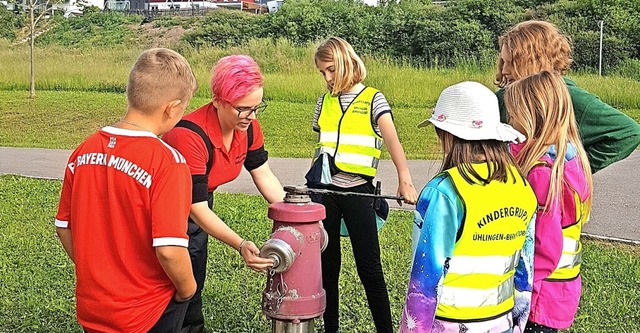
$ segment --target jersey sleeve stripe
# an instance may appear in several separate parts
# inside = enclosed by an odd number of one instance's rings
[[[68,228],[68,221],[63,221],[56,219],[55,220],[55,226],[61,228]]]
[[[188,239],[184,238],[172,237],[164,237],[160,238],[154,238],[153,241],[153,247],[166,246],[175,246],[188,247]]]

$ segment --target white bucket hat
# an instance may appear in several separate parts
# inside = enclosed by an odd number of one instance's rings
[[[443,90],[439,98],[430,118],[421,122],[416,126],[423,127],[431,124],[462,139],[474,141],[481,140],[496,140],[506,142],[525,142],[525,136],[510,126],[500,122],[499,108],[496,94],[480,83],[467,81],[456,84]]]

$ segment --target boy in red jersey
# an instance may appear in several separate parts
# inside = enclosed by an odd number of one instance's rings
[[[160,140],[158,136],[168,131],[181,119],[197,86],[197,82],[186,59],[174,51],[160,48],[145,51],[139,57],[130,72],[127,89],[128,106],[125,117],[113,125],[103,128],[85,140],[71,155],[65,173],[55,225],[64,249],[75,264],[76,277],[77,319],[86,332],[179,332],[189,300],[196,291],[196,283],[192,271],[188,250],[187,223],[191,200],[191,176],[185,160],[179,152]]]

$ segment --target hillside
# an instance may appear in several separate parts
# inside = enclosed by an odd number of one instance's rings
[[[191,17],[167,16],[155,18],[150,22],[137,15],[127,15],[117,12],[89,12],[82,16],[66,19],[56,15],[49,21],[52,28],[37,39],[38,46],[55,45],[76,48],[114,47],[141,48],[155,46],[165,46],[183,50],[187,48],[199,50],[213,47],[223,49],[245,45],[252,39],[287,40],[295,45],[304,46],[332,35],[340,36],[350,41],[359,52],[417,67],[452,67],[471,64],[493,66],[497,49],[497,38],[510,26],[527,19],[543,19],[554,23],[573,40],[573,69],[596,71],[600,62],[600,37],[599,21],[604,21],[603,52],[602,66],[605,74],[617,73],[629,77],[640,78],[640,0],[613,0],[604,2],[554,0],[536,1],[508,0],[459,0],[442,5],[435,5],[427,1],[412,1],[390,2],[387,6],[372,7],[350,0],[325,1],[321,0],[287,0],[279,11],[273,14],[258,15],[232,10],[213,10],[205,16]],[[4,10],[0,10],[0,37],[15,41],[26,35],[24,16],[19,17]]]

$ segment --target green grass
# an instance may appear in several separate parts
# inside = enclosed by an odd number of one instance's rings
[[[52,220],[55,214],[60,186],[60,181],[40,180],[11,176],[1,176],[0,181],[0,274],[0,332],[82,332],[75,321],[74,284],[73,265],[66,257],[56,237]],[[640,248],[596,241],[585,241],[583,272],[584,289],[580,307],[572,332],[640,332],[636,325],[640,320]],[[210,254],[204,298],[206,322],[210,332],[270,332],[269,323],[261,314],[260,297],[266,281],[264,276],[248,270],[235,251],[212,239],[209,246]],[[397,326],[406,291],[410,260],[410,236],[411,216],[409,212],[393,211],[387,224],[381,232],[382,259],[390,295],[394,322]],[[266,216],[266,203],[259,197],[234,194],[217,194],[215,211],[238,233],[259,243],[267,239],[271,225]],[[341,324],[344,332],[370,332],[374,330],[362,288],[357,276],[350,246],[343,238],[343,264],[341,280]]]
[[[53,148],[60,149],[73,149],[86,137],[101,127],[112,124],[124,115],[126,104],[124,94],[89,92],[63,91],[39,91],[36,100],[30,100],[26,91],[0,91],[0,118],[0,146]],[[310,158],[317,138],[311,127],[314,105],[292,102],[270,101],[266,112],[259,116],[265,133],[266,145],[272,156]],[[418,130],[415,125],[419,120],[426,117],[426,112],[417,108],[397,108],[394,113],[400,137],[403,143],[408,159],[421,159],[437,156],[438,146],[433,128]],[[198,97],[193,99],[189,107],[190,111],[208,102],[205,98]],[[296,144],[292,145],[292,139]]]

